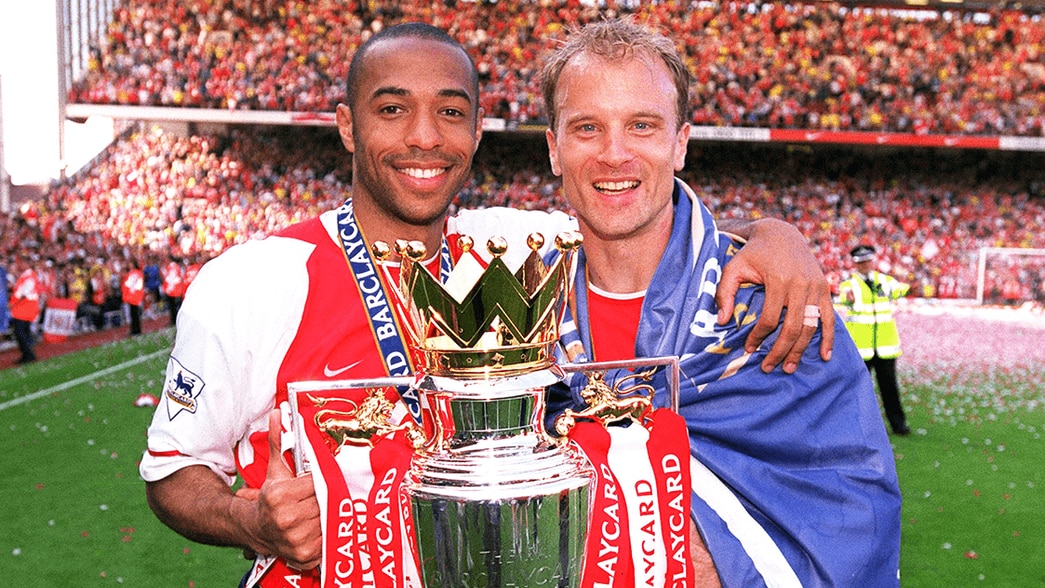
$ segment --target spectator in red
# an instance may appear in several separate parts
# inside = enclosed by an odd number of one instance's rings
[[[122,300],[128,307],[130,323],[129,327],[131,336],[142,334],[141,320],[145,289],[144,288],[144,275],[139,262],[136,258],[130,258],[129,267],[121,283],[121,290]]]
[[[199,259],[199,256],[194,256],[193,261],[186,267],[184,275],[184,288],[186,292],[201,268],[202,264]]]
[[[181,264],[176,257],[171,256],[167,264],[163,269],[163,293],[167,303],[171,326],[176,326],[177,315],[184,297],[185,289],[184,272]]]
[[[98,258],[89,270],[87,312],[91,318],[95,330],[101,330],[105,328],[105,302],[108,296],[109,281],[107,275],[107,271],[102,258]]]
[[[21,364],[33,362],[37,359],[33,349],[34,341],[32,330],[32,325],[40,316],[40,297],[39,286],[36,273],[31,267],[29,257],[23,254],[16,257],[13,265],[14,273],[17,277],[9,302],[9,306],[14,333],[21,355],[16,363]]]

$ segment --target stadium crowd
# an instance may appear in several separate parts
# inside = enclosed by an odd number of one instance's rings
[[[673,30],[694,74],[692,122],[699,125],[1028,136],[1045,134],[1045,30],[1039,14],[1003,8],[984,13],[933,10],[901,11],[827,3],[712,2],[632,3],[638,17]],[[143,126],[110,145],[94,164],[51,188],[46,197],[0,217],[0,267],[20,252],[29,252],[43,290],[41,305],[49,298],[74,299],[81,328],[101,328],[119,321],[121,276],[137,262],[143,265],[148,283],[147,316],[162,304],[172,311],[198,265],[234,244],[264,236],[340,203],[349,195],[349,158],[333,129],[309,127],[239,128],[225,135],[177,135]],[[391,2],[231,0],[135,0],[118,6],[105,38],[92,47],[87,74],[70,88],[71,101],[112,104],[319,112],[330,113],[342,99],[347,68],[355,47],[376,30],[402,20],[424,20],[452,32],[471,53],[480,72],[482,104],[487,116],[505,119],[513,129],[544,123],[534,64],[568,27],[598,18],[601,12],[574,0],[522,2]],[[720,217],[778,216],[796,224],[809,240],[828,277],[836,284],[852,270],[846,251],[861,242],[881,251],[882,269],[910,284],[915,297],[975,298],[981,247],[1045,248],[1045,167],[1037,154],[1029,165],[1017,155],[939,150],[891,151],[776,145],[694,143],[683,176]],[[530,133],[487,133],[477,156],[473,177],[454,205],[463,208],[494,206],[565,209],[558,180],[550,174],[543,137]],[[1042,257],[997,256],[987,265],[983,296],[988,303],[1045,302],[1045,262]],[[181,285],[165,292],[167,278]]]
[[[336,206],[349,196],[349,158],[333,129],[302,127],[260,129],[241,127],[224,136],[179,136],[154,128],[143,128],[115,142],[97,162],[66,182],[56,183],[42,201],[27,203],[0,222],[0,260],[28,247],[41,267],[54,268],[58,294],[103,307],[107,296],[119,296],[118,277],[134,258],[151,265],[201,263],[236,243],[270,234],[298,220]],[[694,143],[682,176],[720,217],[779,217],[798,225],[834,284],[852,269],[847,253],[855,244],[873,244],[882,254],[882,269],[911,284],[913,295],[932,298],[974,298],[980,247],[1045,248],[1045,168],[997,153],[987,162],[982,154],[901,150],[889,153],[849,148],[817,149],[770,145]],[[566,210],[557,178],[551,176],[542,135],[487,134],[480,147],[472,178],[454,205],[460,208],[495,206]],[[988,302],[1045,301],[1045,261],[1001,258],[989,266],[985,291]]]
[[[898,10],[824,2],[691,2],[623,3],[641,19],[670,29],[682,48],[695,77],[692,122],[699,125],[982,135],[1042,136],[1045,131],[1045,31],[1040,14],[1005,8],[984,12],[949,10]],[[344,81],[353,50],[372,32],[401,20],[423,20],[449,31],[469,49],[480,71],[482,104],[488,116],[507,120],[510,126],[544,123],[535,67],[541,54],[563,37],[564,28],[600,17],[600,11],[575,0],[534,0],[517,2],[407,1],[371,3],[348,0],[296,0],[281,2],[258,0],[134,0],[118,7],[105,39],[95,42],[85,76],[70,87],[71,102],[330,113],[344,94]]]

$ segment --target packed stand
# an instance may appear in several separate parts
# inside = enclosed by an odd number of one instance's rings
[[[849,7],[834,3],[706,2],[636,3],[637,18],[664,26],[678,39],[694,75],[692,123],[699,125],[977,135],[1043,136],[1045,132],[1045,31],[1040,14],[1000,8],[989,13]],[[92,47],[88,71],[70,89],[70,101],[84,103],[331,113],[344,94],[344,82],[353,50],[374,31],[403,20],[424,20],[451,32],[470,52],[480,72],[482,106],[489,117],[505,119],[511,127],[544,122],[535,66],[543,52],[563,37],[565,27],[599,18],[601,12],[571,0],[509,2],[407,1],[400,2],[212,0],[133,0],[118,8],[105,38]]]
[[[879,253],[882,270],[911,285],[912,296],[931,298],[977,298],[977,265],[982,247],[1045,248],[1045,158],[1042,154],[929,150],[877,151],[873,148],[820,148],[691,145],[689,162],[683,174],[715,213],[725,217],[777,216],[795,224],[809,240],[825,272],[834,285],[853,270],[848,251],[857,244],[872,245]],[[1000,264],[987,264],[983,299],[989,303],[1014,303],[1031,300],[1045,306],[1045,256],[1028,259],[1002,259]],[[1001,292],[1008,282],[1008,296]]]
[[[0,254],[5,258],[27,246],[42,266],[54,269],[59,293],[104,308],[106,297],[119,295],[115,279],[133,257],[162,266],[172,258],[185,266],[211,258],[234,244],[269,235],[294,222],[334,207],[349,196],[350,159],[333,129],[313,128],[241,128],[226,136],[179,136],[148,128],[114,143],[96,165],[51,189],[43,201],[25,205],[0,226]],[[796,224],[808,238],[825,271],[836,284],[851,270],[847,253],[856,243],[873,245],[882,253],[883,270],[912,285],[912,295],[931,298],[974,298],[979,247],[1045,248],[1045,169],[1040,155],[993,153],[952,152],[946,158],[928,150],[888,153],[848,148],[805,149],[771,145],[693,143],[683,177],[719,217],[779,217]],[[503,206],[537,209],[565,208],[558,179],[551,176],[542,135],[486,134],[477,153],[473,176],[453,206],[460,208]],[[1045,301],[1045,258],[1003,260],[988,267],[987,302]]]

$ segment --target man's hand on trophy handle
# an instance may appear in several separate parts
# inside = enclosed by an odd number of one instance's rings
[[[319,508],[311,476],[295,476],[284,460],[280,450],[281,427],[279,410],[275,409],[270,413],[269,426],[269,462],[265,481],[260,489],[243,493],[241,497],[253,500],[255,524],[247,526],[252,529],[252,548],[262,555],[277,555],[285,558],[292,567],[299,569],[310,569],[320,564],[322,553],[322,543]]]

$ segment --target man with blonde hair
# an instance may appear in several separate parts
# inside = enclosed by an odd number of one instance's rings
[[[591,23],[575,32],[545,63],[542,89],[551,125],[546,134],[553,173],[561,175],[566,199],[575,211],[584,240],[571,310],[580,340],[572,343],[574,359],[609,360],[666,356],[679,356],[681,371],[680,411],[689,430],[692,517],[699,533],[691,533],[694,561],[703,568],[697,585],[751,586],[897,586],[901,503],[893,458],[867,372],[839,321],[832,321],[836,344],[831,362],[823,362],[813,350],[823,336],[817,305],[788,306],[816,333],[792,376],[758,369],[775,335],[753,350],[745,348],[745,337],[769,309],[762,286],[741,287],[728,321],[719,325],[715,298],[724,269],[742,245],[718,229],[712,215],[695,192],[674,176],[684,168],[689,137],[688,102],[689,73],[671,40],[626,18]],[[553,399],[555,406],[579,407],[581,382],[573,383],[569,394]]]

